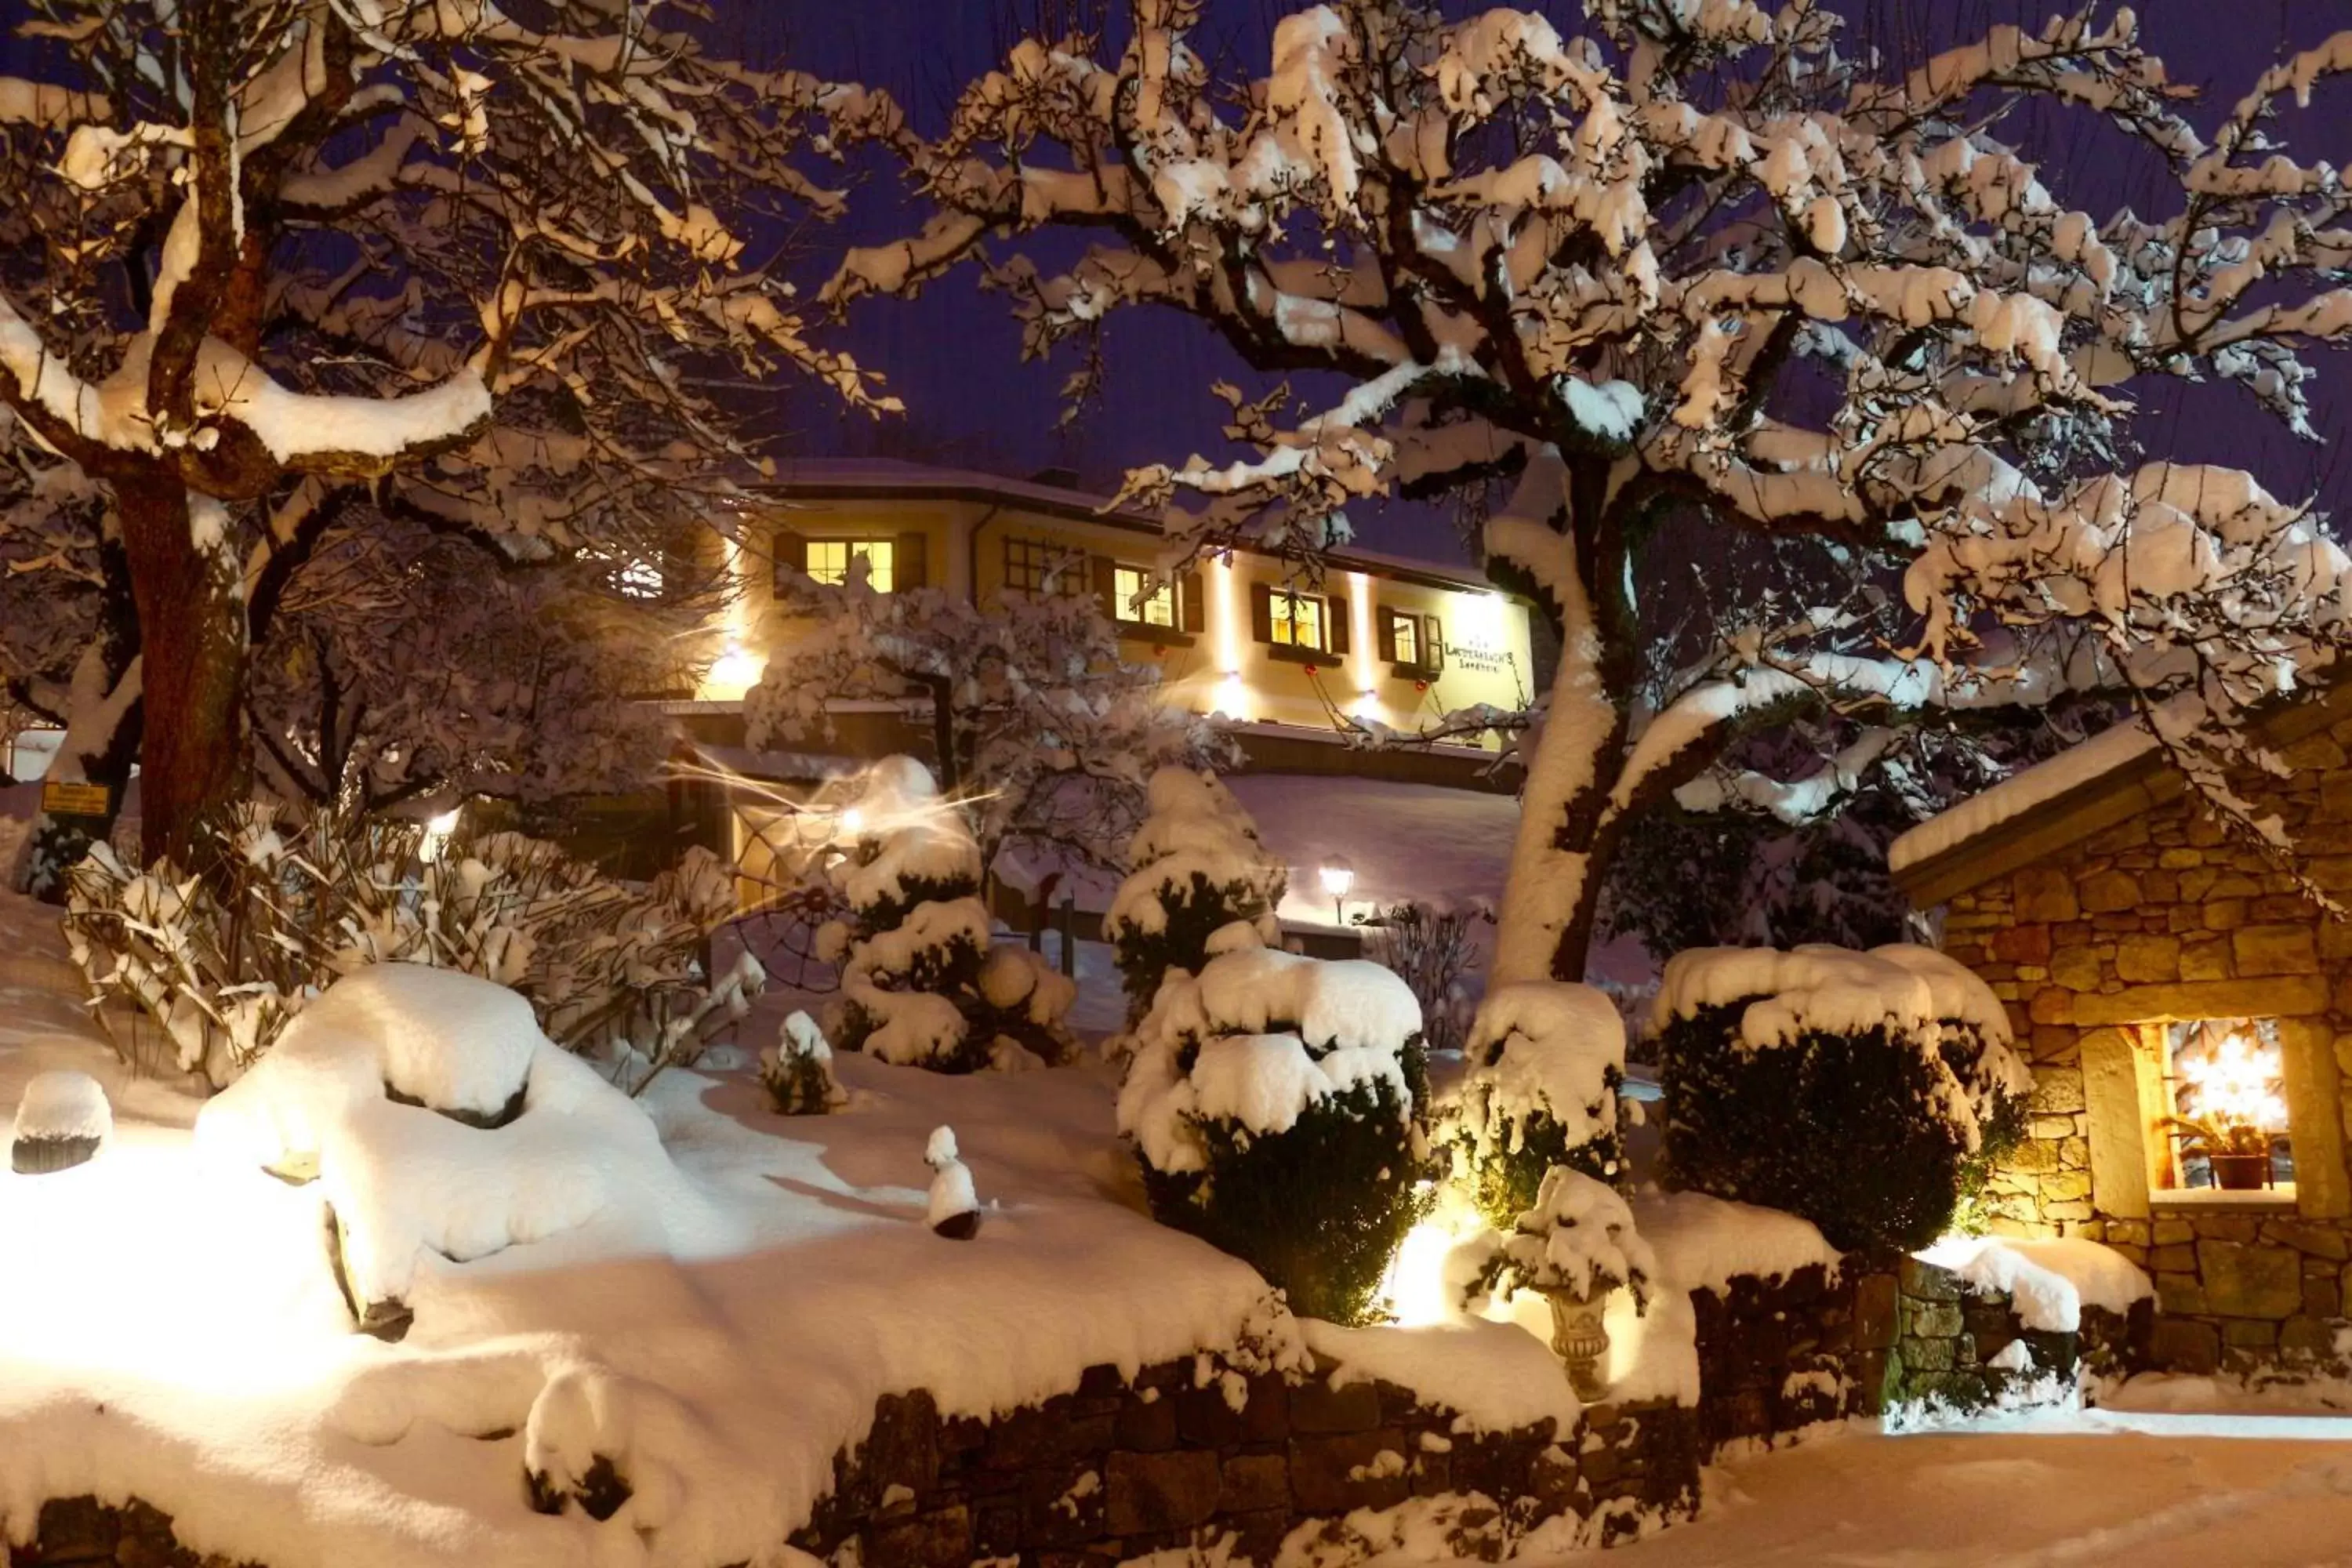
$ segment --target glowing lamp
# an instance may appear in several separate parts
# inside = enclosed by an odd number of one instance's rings
[[[1325,858],[1318,868],[1318,880],[1324,891],[1335,900],[1335,916],[1344,924],[1344,900],[1355,883],[1355,872],[1351,863],[1344,857],[1335,855]]]
[[[417,847],[420,859],[429,862],[438,860],[447,841],[459,824],[461,808],[455,807],[426,818],[424,834]]]
[[[866,818],[863,808],[852,805],[842,811],[839,817],[840,827],[844,836],[854,838],[862,835]]]
[[[738,643],[730,642],[710,668],[707,683],[711,689],[740,692],[756,685],[763,673],[761,665]]]

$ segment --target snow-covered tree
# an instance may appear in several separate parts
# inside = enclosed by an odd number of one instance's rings
[[[845,101],[811,79],[719,58],[703,47],[690,10],[554,0],[527,8],[326,0],[32,0],[40,79],[0,79],[0,402],[12,413],[0,441],[59,456],[105,495],[137,612],[136,688],[125,664],[85,683],[98,700],[133,689],[144,701],[142,817],[150,855],[189,851],[196,823],[243,791],[248,590],[305,556],[353,494],[446,528],[483,531],[520,556],[593,542],[624,561],[646,549],[749,458],[707,387],[707,369],[757,375],[796,365],[855,400],[875,402],[870,378],[805,341],[786,282],[747,247],[782,209],[831,215],[840,203],[794,170],[807,108]]]
[[[1093,597],[1003,591],[978,608],[951,592],[929,587],[877,594],[859,574],[838,585],[802,579],[789,607],[808,622],[775,657],[745,702],[751,745],[831,735],[831,704],[845,700],[900,701],[911,721],[928,726],[940,784],[947,794],[966,799],[986,868],[1008,851],[1049,869],[1068,864],[1118,867],[1124,844],[1143,815],[1146,783],[1159,768],[1228,765],[1238,753],[1212,722],[1163,700],[1159,668],[1123,658],[1114,626]]]
[[[2306,347],[2352,337],[2350,200],[2333,169],[2284,150],[2273,106],[2352,68],[2352,33],[2282,63],[2203,131],[2124,10],[2083,9],[2032,33],[2006,26],[1907,68],[1840,48],[1840,18],[1812,2],[1588,0],[1580,34],[1535,13],[1497,8],[1454,21],[1402,0],[1331,0],[1279,19],[1263,74],[1235,80],[1187,42],[1199,0],[1132,0],[1123,39],[1027,40],[962,94],[937,136],[868,100],[840,133],[887,144],[930,208],[918,233],[850,253],[825,298],[911,292],[970,258],[1013,301],[1031,353],[1093,334],[1126,306],[1190,312],[1265,376],[1316,374],[1317,402],[1294,417],[1291,391],[1218,387],[1251,460],[1202,457],[1131,473],[1125,500],[1168,508],[1180,536],[1203,544],[1240,535],[1308,562],[1347,532],[1343,509],[1371,497],[1510,482],[1480,531],[1489,573],[1544,604],[1563,647],[1550,692],[1526,715],[1466,714],[1444,731],[1509,731],[1528,771],[1494,969],[1498,979],[1580,978],[1605,865],[1635,813],[1702,773],[1737,735],[1808,707],[1898,718],[1963,702],[2032,701],[2084,682],[2130,686],[2143,701],[2190,689],[2210,736],[2337,642],[2341,555],[2309,515],[2235,470],[2129,461],[2135,384],[2183,376],[2231,383],[2306,436]],[[2105,124],[2120,157],[2169,185],[2161,216],[2095,217],[2053,195],[2020,142],[2072,113]],[[1729,599],[1698,656],[1665,660],[1665,580],[1748,546],[1805,554],[1805,590]]]
[[[407,803],[491,797],[536,805],[574,795],[625,792],[649,780],[668,749],[666,724],[646,699],[691,687],[690,652],[710,604],[694,596],[635,599],[615,590],[604,563],[572,556],[515,566],[470,538],[438,535],[410,523],[373,517],[331,532],[296,574],[255,640],[247,692],[258,779],[278,798],[312,806],[380,811]]]
[[[1118,1100],[1118,1128],[1135,1142],[1154,1215],[1248,1261],[1286,1294],[1295,1312],[1340,1322],[1361,1321],[1372,1309],[1385,1268],[1424,1203],[1415,1189],[1428,1164],[1422,1117],[1427,1092],[1418,1003],[1394,973],[1364,960],[1324,961],[1252,945],[1213,958],[1197,975],[1171,975],[1135,1033],[1135,1049]]]
[[[1131,869],[1114,894],[1103,924],[1128,995],[1131,1018],[1140,1018],[1171,971],[1196,975],[1213,955],[1237,946],[1273,945],[1279,936],[1276,910],[1286,885],[1287,868],[1265,849],[1248,814],[1213,772],[1176,766],[1153,773],[1149,787],[1149,814],[1127,848]]]
[[[979,896],[982,879],[981,852],[958,805],[941,796],[936,781],[919,762],[899,755],[875,763],[839,815],[847,850],[826,869],[851,913],[819,934],[819,955],[839,963],[842,994],[825,1032],[845,1048],[862,1050],[887,1062],[958,1073],[977,1070],[1004,1061],[1006,1043],[1049,1063],[1063,1060],[1073,1044],[1061,1022],[1075,996],[1075,984],[1024,948],[992,944],[989,914]]]

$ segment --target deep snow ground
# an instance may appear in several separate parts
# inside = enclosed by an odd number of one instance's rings
[[[1853,1433],[1727,1463],[1710,1472],[1703,1517],[1633,1546],[1569,1561],[1613,1568],[2077,1568],[2128,1563],[2133,1568],[2307,1568],[2352,1563],[2352,1419],[2136,1415],[2094,1411],[1952,1433],[1895,1436]]]

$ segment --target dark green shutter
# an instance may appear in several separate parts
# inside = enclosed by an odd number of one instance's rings
[[[1204,630],[1203,581],[1198,571],[1188,571],[1181,574],[1177,582],[1177,595],[1181,629],[1189,634],[1199,634]]]
[[[1328,626],[1325,641],[1327,650],[1334,656],[1346,656],[1350,652],[1351,636],[1348,600],[1343,596],[1333,595],[1326,599]]]
[[[795,578],[806,570],[806,539],[793,531],[779,529],[772,540],[772,590],[779,597],[786,594]]]
[[[1259,643],[1270,645],[1273,641],[1273,623],[1270,589],[1265,584],[1255,583],[1251,584],[1251,611],[1253,637]]]
[[[897,536],[894,546],[893,576],[893,591],[902,591],[928,586],[928,536],[921,532],[903,532]]]

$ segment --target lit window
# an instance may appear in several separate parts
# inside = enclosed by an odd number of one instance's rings
[[[1004,585],[1009,589],[1028,593],[1078,596],[1088,591],[1088,559],[1082,550],[1030,540],[1013,538],[1005,540]]]
[[[1393,615],[1391,624],[1395,662],[1409,665],[1417,665],[1421,662],[1420,647],[1420,626],[1418,617],[1407,615]]]
[[[805,574],[819,584],[838,584],[848,581],[852,559],[863,555],[868,563],[868,584],[874,591],[890,593],[894,583],[894,541],[886,540],[811,540],[806,542]]]
[[[2293,1188],[2294,1171],[2284,1092],[2282,1053],[2274,1023],[2265,1019],[2195,1020],[2162,1026],[2166,1049],[2166,1079],[2171,1110],[2162,1130],[2172,1142],[2175,1187],[2229,1189]]]
[[[1318,650],[1326,648],[1324,600],[1313,595],[1276,593],[1270,595],[1272,641],[1276,645]]]
[[[1150,574],[1140,568],[1119,566],[1114,572],[1114,613],[1119,621],[1172,629],[1176,623],[1173,584],[1163,581],[1147,595],[1145,591]]]

